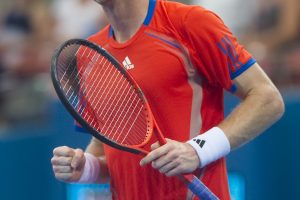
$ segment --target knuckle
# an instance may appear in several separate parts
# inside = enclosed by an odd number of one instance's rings
[[[175,166],[176,166],[180,165],[180,161],[178,159],[174,159],[173,162]]]
[[[72,157],[69,157],[65,159],[66,164],[70,165],[72,161]]]
[[[162,168],[160,169],[159,170],[160,173],[165,173],[167,171],[163,168]]]
[[[152,144],[151,146],[151,150],[154,150],[155,148],[155,144]]]
[[[65,150],[70,148],[67,146],[61,146],[60,148]]]
[[[59,173],[55,173],[55,177],[60,180],[63,180],[63,176]]]
[[[53,149],[53,155],[56,155],[59,151],[60,153],[61,148],[62,147],[57,147]]]
[[[157,154],[153,151],[154,152],[149,153],[146,159],[148,162],[149,162],[155,159],[156,155]]]
[[[180,172],[184,171],[184,167],[181,165],[180,165],[175,169],[179,172]]]
[[[72,154],[74,150],[70,148],[66,149],[65,148],[65,153],[68,155],[72,155]]]
[[[63,173],[55,173],[55,177],[60,180],[65,181],[67,181],[71,179],[71,174]]]
[[[75,157],[79,158],[80,159],[84,157],[84,153],[83,150],[79,149],[76,149],[75,153]]]
[[[57,147],[53,150],[56,151],[61,151],[65,149],[67,147],[65,146],[61,146]]]
[[[80,148],[76,148],[74,151],[78,154],[84,153],[83,152]]]
[[[157,167],[157,165],[155,161],[154,161],[151,163],[152,167],[156,169]]]
[[[169,172],[165,174],[168,178],[169,177],[173,176],[172,172]]]
[[[59,158],[57,157],[53,157],[51,160],[51,164],[54,165],[58,165],[59,163]]]

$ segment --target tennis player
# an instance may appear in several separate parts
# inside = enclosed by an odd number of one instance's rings
[[[151,146],[153,151],[143,158],[139,156],[117,150],[103,144],[96,139],[92,139],[85,152],[79,149],[74,149],[66,146],[55,148],[52,160],[53,168],[57,179],[65,182],[94,183],[110,180],[112,191],[113,199],[128,200],[174,200],[197,199],[188,190],[186,186],[174,176],[184,173],[192,172],[197,176],[222,200],[230,200],[225,159],[223,158],[233,150],[252,140],[281,117],[284,111],[284,104],[280,93],[260,67],[254,58],[239,44],[234,36],[217,15],[199,6],[190,6],[174,2],[159,0],[96,0],[103,8],[110,23],[107,27],[88,39],[102,46],[118,59],[133,76],[146,95],[154,115],[165,137],[169,138],[167,144],[163,146],[155,143]],[[223,94],[224,89],[239,97],[242,101],[225,120],[223,114],[224,109]]]

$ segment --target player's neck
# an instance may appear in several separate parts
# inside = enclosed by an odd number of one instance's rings
[[[107,5],[102,5],[108,19],[114,31],[114,36],[117,41],[122,43],[128,40],[138,31],[142,24],[147,14],[149,0],[112,0],[111,3],[105,4]]]

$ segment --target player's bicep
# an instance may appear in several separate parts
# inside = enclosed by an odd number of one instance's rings
[[[272,82],[265,73],[259,65],[258,63],[255,63],[248,69],[234,79],[233,81],[236,87],[236,91],[234,94],[240,98],[245,99],[248,95],[253,94],[258,94],[256,95],[262,94],[267,90],[271,89],[272,90],[276,90],[276,88]]]

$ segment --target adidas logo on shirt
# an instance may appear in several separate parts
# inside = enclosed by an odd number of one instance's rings
[[[122,64],[123,64],[123,65],[127,70],[132,69],[134,68],[134,64],[132,64],[128,56],[126,56]]]

